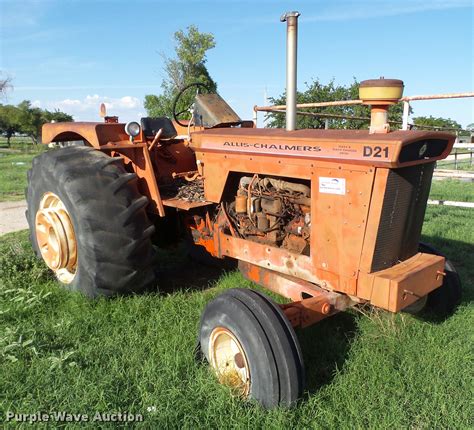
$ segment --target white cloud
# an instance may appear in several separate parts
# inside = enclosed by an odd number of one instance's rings
[[[58,101],[58,105],[63,106],[61,107],[79,106],[81,105],[81,101],[76,99],[65,99],[59,102]]]
[[[120,121],[136,120],[142,115],[143,105],[141,100],[133,96],[125,96],[117,98],[93,94],[88,95],[81,99],[67,99],[52,101],[34,101],[44,105],[46,109],[53,110],[58,109],[72,115],[76,121],[80,120],[87,121],[96,121],[100,120],[99,115],[99,108],[101,103],[105,104],[109,115],[119,116]]]
[[[135,97],[130,96],[126,96],[121,98],[120,98],[118,102],[118,106],[120,107],[133,109],[138,107],[141,106],[141,102]]]

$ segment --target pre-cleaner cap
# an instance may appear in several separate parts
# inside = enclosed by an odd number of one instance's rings
[[[402,80],[394,79],[387,79],[383,78],[377,79],[373,79],[362,81],[359,86],[359,98],[366,104],[373,104],[374,101],[385,102],[389,104],[396,103],[403,95],[404,84]]]

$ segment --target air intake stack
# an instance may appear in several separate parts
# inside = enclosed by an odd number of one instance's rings
[[[359,98],[366,104],[371,106],[371,121],[369,131],[370,134],[379,133],[388,133],[390,129],[388,121],[388,112],[389,106],[397,103],[403,94],[404,82],[397,79],[385,79],[382,77],[379,79],[365,80],[360,83],[359,90]]]

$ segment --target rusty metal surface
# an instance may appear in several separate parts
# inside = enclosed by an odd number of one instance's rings
[[[215,247],[220,250],[220,255],[235,258],[262,267],[321,285],[324,282],[317,277],[312,267],[311,258],[307,256],[294,254],[285,249],[230,236],[220,232],[217,238],[218,246]],[[326,283],[329,289],[331,287]]]
[[[148,149],[152,142],[146,139],[142,131],[132,144],[121,123],[65,122],[63,123],[48,123],[43,126],[43,143],[54,141],[83,140],[88,144],[113,156],[121,155],[130,170],[136,172],[141,180],[139,184],[140,191],[151,200],[147,210],[157,213],[161,216],[165,215],[158,185],[174,182],[173,175],[196,170],[196,165],[194,153],[183,141],[179,139],[171,143],[167,141],[165,145],[158,145],[156,141],[152,151]]]
[[[442,99],[461,98],[465,98],[474,97],[474,92],[465,92],[461,93],[448,93],[429,95],[422,95],[406,96],[401,98],[400,101],[405,101],[428,100]]]
[[[183,218],[183,222],[195,245],[203,247],[214,257],[221,257],[215,237],[217,237],[219,226],[219,221],[213,225],[207,212],[205,217],[195,214],[194,216],[188,213]]]
[[[400,102],[406,101],[425,100],[445,99],[474,97],[474,92],[465,92],[461,93],[448,93],[429,95],[419,95],[401,97]],[[311,108],[324,107],[337,106],[356,105],[363,104],[363,100],[357,99],[355,100],[344,100],[324,102],[304,103],[300,103],[295,106],[298,108]],[[254,111],[258,111],[269,112],[277,110],[285,111],[286,105],[271,105],[269,106],[254,106]]]
[[[163,199],[162,201],[164,206],[177,208],[182,210],[189,211],[190,209],[207,206],[213,204],[212,202],[202,201],[188,201],[176,198],[172,198],[168,199]]]
[[[322,296],[308,298],[300,301],[282,305],[279,305],[294,328],[300,327],[305,328],[310,326],[322,320],[339,312],[336,310],[329,304],[325,295],[320,295]]]
[[[315,161],[335,161],[343,163],[363,164],[382,167],[394,167],[405,166],[442,159],[448,155],[456,138],[451,133],[423,131],[398,131],[382,134],[371,134],[366,130],[306,130],[287,131],[280,129],[222,128],[192,133],[192,140],[190,146],[199,153],[213,153],[252,155],[262,157],[284,157],[288,159],[299,158]],[[442,139],[448,142],[445,151],[437,157],[400,163],[398,157],[402,147],[418,141],[431,139],[436,140]]]
[[[390,79],[380,78],[378,79],[371,79],[365,80],[360,82],[359,87],[397,87],[403,88],[404,84],[402,80],[396,79]]]
[[[244,277],[274,292],[292,300],[294,302],[280,306],[294,327],[306,327],[315,323],[325,318],[356,304],[355,302],[345,295],[332,292],[323,289],[315,285],[297,278],[286,276],[281,274],[243,261],[239,261],[239,268]]]
[[[183,181],[175,181],[177,191],[175,195],[175,198],[190,202],[205,202],[204,193],[204,185],[202,179],[197,179],[191,182]]]
[[[420,159],[402,165],[419,164],[441,158],[450,150],[454,137],[449,133],[414,131],[398,131],[382,135],[370,135],[368,131],[328,130],[301,130],[289,132],[276,129],[228,128],[193,132],[191,143],[184,139],[164,142],[158,139],[152,151],[148,150],[152,140],[139,136],[132,144],[122,130],[123,124],[78,123],[73,126],[63,123],[58,127],[45,127],[52,138],[77,137],[81,132],[84,139],[112,156],[122,156],[129,171],[135,171],[139,177],[139,190],[151,200],[149,209],[164,217],[164,206],[183,209],[188,216],[186,226],[196,244],[202,246],[216,257],[232,257],[255,266],[252,280],[297,301],[301,301],[303,292],[315,297],[318,286],[326,293],[330,291],[344,297],[358,297],[390,310],[397,309],[409,304],[412,296],[426,292],[415,288],[414,282],[425,282],[432,289],[439,285],[431,279],[438,271],[439,261],[422,270],[416,265],[399,266],[398,278],[374,277],[370,272],[371,262],[377,237],[388,173],[392,167],[400,167],[398,160],[401,149],[425,139],[446,139],[449,143],[442,155],[427,161]],[[309,248],[302,254],[302,244],[289,235],[285,246],[267,244],[241,238],[238,230],[227,227],[231,222],[224,209],[218,213],[214,210],[199,207],[223,203],[225,185],[235,180],[234,171],[238,175],[259,175],[297,181],[312,185],[309,200],[312,223],[310,227]],[[162,191],[190,172],[197,172],[202,181],[182,181],[189,188],[178,196],[178,191],[162,200]],[[344,184],[340,192],[326,193],[321,187],[321,178]],[[377,147],[388,148],[378,152],[381,156],[369,156],[362,154]],[[235,190],[230,190],[230,200],[235,201]],[[301,315],[303,308],[291,311]],[[269,270],[278,276],[268,275]]]
[[[92,146],[97,147],[111,141],[128,140],[128,136],[125,132],[124,128],[125,124],[118,123],[78,122],[61,122],[57,123],[47,123],[42,126],[42,142],[45,144],[52,142],[56,142],[80,140],[84,140]]]
[[[349,296],[326,290],[317,285],[295,277],[290,276],[264,268],[248,262],[239,261],[239,269],[244,277],[276,293],[293,301],[299,301],[309,297],[317,297],[324,296],[327,302],[332,305],[335,309],[341,311],[355,304]]]
[[[322,102],[308,103],[298,103],[295,108],[308,108],[323,107],[338,106],[353,105],[357,105],[362,104],[363,100],[343,100],[339,101]],[[272,106],[254,106],[254,111],[266,111],[270,112],[276,110],[280,110],[284,111],[286,109],[286,105],[276,105]]]
[[[442,285],[444,272],[445,258],[440,256],[429,254],[419,253],[414,256],[385,270],[368,274],[361,274],[359,278],[358,295],[362,298],[369,300],[372,305],[394,312],[397,312],[410,305],[420,298],[425,296],[430,292]]]
[[[311,224],[310,257],[294,255],[298,265],[302,270],[300,278],[316,283],[325,283],[331,288],[351,294],[356,294],[358,268],[367,220],[373,179],[376,170],[368,166],[355,166],[324,162],[309,163],[302,160],[275,160],[267,157],[262,160],[253,160],[249,157],[227,156],[224,160],[221,154],[209,153],[203,156],[205,178],[212,178],[212,181],[205,181],[206,197],[208,201],[220,202],[222,191],[231,170],[239,172],[255,172],[255,165],[262,174],[305,179],[311,180],[312,212],[312,219],[320,220]],[[243,241],[232,247],[237,257],[246,261],[253,262],[260,258],[265,261],[265,246],[251,242],[247,243]],[[346,194],[342,195],[319,193],[319,176],[338,178],[345,181]],[[275,260],[269,263],[275,265],[273,270],[280,271],[294,276],[298,275],[287,272],[288,268],[283,264],[282,257],[277,258],[271,247],[271,254],[275,256]],[[222,250],[228,250],[223,242]],[[243,254],[247,247],[249,254]],[[285,255],[291,254],[286,250]],[[253,254],[255,260],[251,260]]]
[[[212,128],[218,125],[233,125],[241,123],[241,119],[222,97],[217,94],[197,94],[195,98],[195,119],[196,125]]]
[[[147,210],[158,214],[162,217],[166,216],[155,174],[147,144],[142,143],[132,144],[126,140],[113,143],[109,142],[99,148],[112,156],[121,156],[130,171],[134,171],[140,179],[139,186],[141,193],[149,198],[149,203]]]
[[[187,181],[179,177],[178,176],[174,182],[162,187],[163,204],[169,207],[173,207],[187,211],[193,208],[201,207],[209,205],[214,203],[205,200],[204,195],[203,179],[197,179],[193,181]]]

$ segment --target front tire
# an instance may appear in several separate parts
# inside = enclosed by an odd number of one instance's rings
[[[150,237],[155,230],[144,210],[149,200],[138,192],[137,175],[126,171],[121,159],[110,157],[92,148],[74,146],[45,152],[34,159],[32,168],[28,173],[27,203],[28,207],[26,214],[30,229],[30,240],[35,251],[53,271],[60,282],[68,289],[77,290],[90,297],[139,292],[154,281],[153,261],[154,253]]]
[[[251,397],[267,408],[279,406],[290,406],[301,396],[304,385],[304,367],[300,347],[293,329],[280,308],[264,295],[248,289],[230,289],[209,303],[202,314],[199,337],[201,351],[211,365],[221,383],[230,387],[234,393],[244,398]]]

